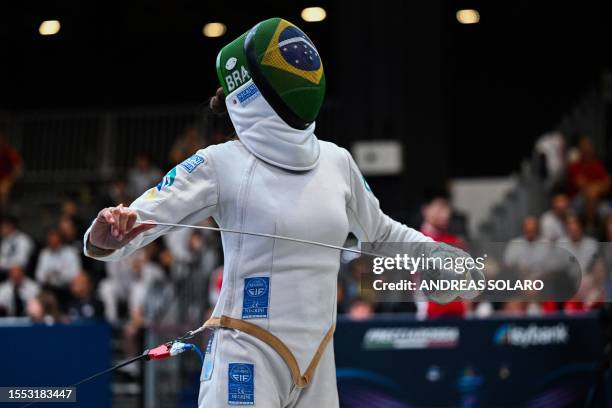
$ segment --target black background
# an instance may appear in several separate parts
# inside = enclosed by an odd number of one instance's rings
[[[370,181],[375,191],[402,184],[410,197],[399,196],[398,203],[413,200],[413,191],[423,191],[423,187],[442,184],[448,177],[505,175],[517,169],[521,158],[527,156],[537,135],[551,128],[582,94],[599,84],[602,71],[610,65],[611,5],[603,1],[536,2],[527,0],[471,1],[429,0],[409,1],[303,1],[211,2],[189,0],[27,1],[0,2],[0,91],[0,108],[13,113],[35,109],[95,108],[202,103],[218,87],[213,63],[219,49],[261,19],[279,15],[299,25],[314,40],[323,58],[328,84],[327,106],[317,136],[349,147],[355,139],[403,139],[406,152],[406,173],[401,176]],[[304,23],[299,16],[303,6],[325,6],[329,17],[321,23]],[[478,8],[482,19],[477,25],[460,25],[454,16],[458,8]],[[213,39],[202,36],[202,26],[209,21],[223,21],[229,30],[222,38]],[[58,35],[46,37],[38,35],[38,25],[45,19],[60,19],[62,27]]]

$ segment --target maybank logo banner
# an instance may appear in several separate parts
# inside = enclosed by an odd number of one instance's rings
[[[545,325],[531,324],[527,326],[522,326],[508,323],[499,327],[495,333],[494,338],[494,343],[498,345],[515,346],[522,347],[556,345],[565,344],[569,342],[569,330],[567,325],[563,323],[559,323],[555,325]]]

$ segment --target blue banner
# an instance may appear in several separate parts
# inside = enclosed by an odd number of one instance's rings
[[[0,347],[2,351],[0,377],[0,386],[41,387],[55,387],[68,386],[97,372],[109,368],[111,364],[111,331],[109,325],[102,323],[88,323],[52,326],[23,324],[4,325],[0,319]],[[111,406],[111,378],[109,374],[82,385],[76,389],[77,403],[53,404],[54,408],[58,406],[92,408],[106,408]]]
[[[335,350],[341,406],[349,408],[366,407],[395,407],[451,406],[470,407],[503,406],[570,406],[581,405],[595,381],[597,368],[603,360],[603,344],[600,326],[595,315],[577,318],[562,317],[530,319],[442,320],[422,322],[412,318],[382,317],[360,323],[340,318],[335,336]]]

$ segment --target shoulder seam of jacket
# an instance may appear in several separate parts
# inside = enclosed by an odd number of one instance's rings
[[[214,205],[216,205],[217,212],[219,213],[219,217],[221,220],[222,216],[221,211],[221,207],[219,204],[220,200],[221,202],[220,195],[220,182],[214,161],[212,157],[212,155],[209,155],[205,153],[205,155],[211,162],[211,166],[214,173],[215,180],[216,196],[216,201]],[[206,206],[203,208],[207,208],[211,206],[209,205],[210,206]]]
[[[350,158],[350,154],[347,149],[343,148],[341,148],[344,154],[346,161],[348,169],[348,173],[350,192],[350,198],[348,204],[350,207],[350,203],[353,201],[354,197],[354,193],[352,176]]]

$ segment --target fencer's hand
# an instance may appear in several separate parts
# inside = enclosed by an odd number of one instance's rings
[[[481,293],[474,285],[479,281],[486,279],[482,271],[475,269],[466,269],[460,273],[457,272],[452,269],[448,269],[442,268],[429,276],[434,279],[443,279],[451,281],[456,281],[459,285],[463,280],[463,286],[467,289],[456,291],[449,290],[447,291],[433,291],[426,294],[430,299],[443,304],[454,300],[457,296],[464,299],[469,300],[473,299]],[[463,258],[464,260],[472,257],[468,253],[459,248],[443,243],[436,243],[428,256],[443,260]]]
[[[95,247],[106,250],[114,250],[122,248],[138,235],[155,227],[155,225],[147,224],[140,224],[136,225],[137,215],[135,211],[120,204],[119,206],[106,208],[100,211],[91,229],[89,236],[89,242]]]
[[[481,280],[486,280],[484,274],[481,270],[473,268],[469,269],[467,269],[458,275],[455,271],[456,279],[465,281],[464,283],[473,289],[468,289],[457,292],[457,295],[463,299],[467,300],[471,300],[478,296],[481,292],[474,285]],[[443,251],[447,251],[447,256],[450,256],[454,258],[459,258],[466,259],[471,258],[471,255],[459,248],[446,244]],[[472,285],[468,284],[472,281]],[[454,271],[449,271],[450,273]]]
[[[461,255],[463,251],[444,243],[436,242],[428,244],[429,248],[430,248],[428,256],[433,259],[439,260],[439,264],[444,265],[447,258],[455,258]],[[451,281],[460,280],[463,278],[452,270],[450,270],[443,267],[424,271],[423,280],[435,281],[440,280]],[[424,293],[428,299],[439,304],[446,304],[455,300],[461,294],[454,290],[425,290]]]
[[[476,282],[481,282],[486,283],[486,277],[483,271],[475,268],[467,272],[466,280]],[[460,295],[463,299],[470,300],[474,299],[481,294],[481,291],[477,289],[473,289],[471,290],[463,291]]]

